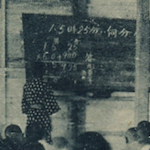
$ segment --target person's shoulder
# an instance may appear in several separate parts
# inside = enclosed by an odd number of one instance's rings
[[[12,142],[8,139],[2,139],[0,143],[0,148],[6,148],[8,150],[13,150]]]
[[[23,149],[31,149],[36,147],[36,148],[41,150],[45,150],[43,145],[41,143],[37,142],[31,142],[27,141],[23,146]]]
[[[39,78],[30,78],[32,79],[27,79],[26,84],[28,84],[32,82],[41,82],[41,79]]]
[[[34,78],[26,80],[26,82],[24,86],[27,87],[32,85],[36,85],[41,84],[44,82],[39,78]]]

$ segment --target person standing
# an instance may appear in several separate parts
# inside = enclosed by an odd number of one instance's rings
[[[47,135],[46,136],[46,141],[50,144],[52,144],[51,134],[52,128],[50,115],[59,111],[60,109],[60,108],[54,96],[53,90],[51,86],[51,85],[43,80],[44,64],[41,62],[35,62],[33,66],[33,77],[27,81],[25,85],[24,86],[23,90],[22,107],[22,112],[27,115],[27,126],[31,126],[35,124],[36,123],[40,126]]]

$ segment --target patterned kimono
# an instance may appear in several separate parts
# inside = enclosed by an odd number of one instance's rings
[[[57,112],[60,109],[53,94],[52,87],[47,83],[39,79],[32,79],[34,80],[29,80],[24,86],[23,96],[22,103],[22,112],[26,114],[27,114],[27,126],[36,123],[38,123],[41,128],[47,133],[47,139],[46,139],[48,143],[51,143],[51,129],[52,131],[50,115]],[[37,109],[35,108],[31,108],[30,106],[35,104],[40,106],[42,107]]]

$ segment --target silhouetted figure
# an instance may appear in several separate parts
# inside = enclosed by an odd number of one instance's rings
[[[126,143],[129,144],[133,142],[137,141],[137,128],[133,127],[131,128],[129,128],[126,133],[125,135]]]
[[[74,149],[75,150],[111,150],[110,144],[108,143],[100,133],[94,132],[86,132],[78,136],[76,141],[76,145]]]
[[[46,139],[48,143],[52,143],[51,136],[51,131],[52,129],[51,124],[51,120],[50,115],[57,112],[60,109],[56,100],[53,93],[53,89],[52,89],[51,85],[43,80],[44,66],[45,65],[41,62],[35,62],[33,66],[33,75],[32,79],[28,80],[24,86],[22,102],[22,112],[26,114],[27,114],[27,126],[31,126],[35,124],[33,123],[37,123],[43,130],[43,132],[47,132],[47,137]]]
[[[149,139],[150,135],[150,123],[147,121],[142,121],[138,123],[137,127],[137,131],[138,143],[140,144],[141,150],[149,150],[150,148],[150,137]]]
[[[23,134],[20,127],[17,125],[12,124],[8,126],[7,126],[5,130],[5,137],[6,137],[3,141],[3,143],[7,149],[12,150],[10,149],[15,150],[21,150],[23,143],[24,137],[23,139]]]
[[[36,123],[32,124],[34,125],[30,125],[26,127],[26,132],[25,130],[26,134],[26,142],[23,146],[22,150],[35,150],[33,149],[38,150],[45,150],[43,145],[38,141],[42,139],[43,139],[44,135],[45,137],[45,132],[43,132],[43,129]]]
[[[125,150],[138,150],[139,146],[138,140],[137,137],[137,128],[135,127],[131,127],[133,128],[130,128],[126,131],[125,136],[126,147],[122,149]]]
[[[26,145],[21,149],[23,150],[45,150],[42,144],[38,143],[29,143],[31,144]]]

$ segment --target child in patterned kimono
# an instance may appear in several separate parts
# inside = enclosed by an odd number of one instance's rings
[[[43,81],[42,76],[43,78],[43,68],[44,64],[41,62],[37,62],[34,64],[33,71],[33,79],[28,80],[26,84],[24,85],[22,103],[22,112],[26,114],[27,114],[27,126],[37,123],[43,130],[47,135],[46,141],[50,144],[52,144],[51,135],[52,126],[51,125],[51,120],[50,115],[57,112],[60,109],[56,100],[54,96],[52,88],[48,83]]]

